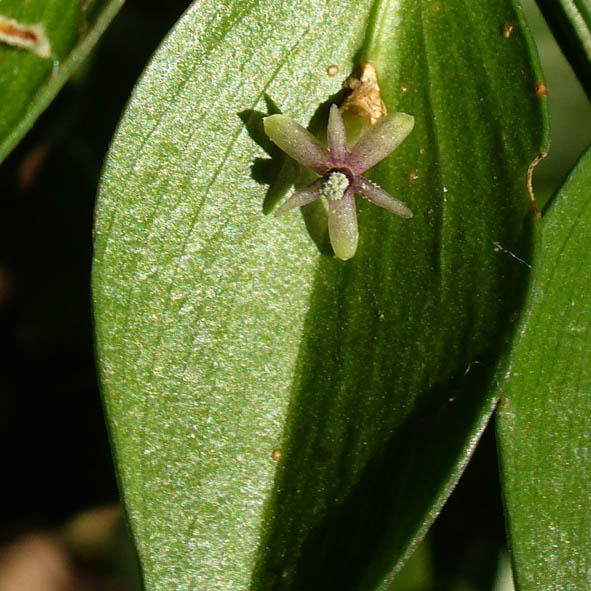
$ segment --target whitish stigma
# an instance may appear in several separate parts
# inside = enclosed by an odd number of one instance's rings
[[[350,183],[346,175],[340,172],[331,172],[327,174],[322,185],[322,195],[332,202],[342,198]]]

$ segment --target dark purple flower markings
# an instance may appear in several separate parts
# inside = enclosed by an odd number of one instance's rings
[[[285,115],[272,115],[264,119],[265,132],[275,144],[296,161],[317,173],[320,177],[307,186],[296,190],[290,198],[277,209],[275,215],[280,215],[292,209],[306,205],[325,196],[328,208],[328,225],[330,241],[336,256],[345,261],[356,253],[358,238],[358,228],[354,195],[357,194],[378,206],[405,218],[414,216],[408,207],[371,181],[360,175],[394,151],[413,129],[415,118],[404,113],[393,113],[384,117],[364,132],[352,147],[348,149],[345,127],[340,111],[336,105],[331,105],[327,130],[328,149],[303,127]]]

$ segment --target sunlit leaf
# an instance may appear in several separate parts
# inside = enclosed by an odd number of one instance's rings
[[[496,402],[486,391],[527,288],[533,218],[525,183],[528,165],[546,144],[545,99],[534,92],[539,75],[520,16],[511,2],[475,3],[467,11],[465,2],[382,2],[370,8],[370,2],[229,2],[222,11],[214,0],[196,3],[160,48],[133,95],[106,163],[97,212],[93,284],[100,374],[121,487],[149,589],[384,589],[426,531],[460,474]],[[374,62],[386,107],[415,116],[415,129],[399,148],[367,174],[410,207],[415,217],[407,221],[358,199],[360,242],[356,257],[345,263],[325,253],[319,211],[272,217],[266,192],[299,177],[261,134],[261,116],[279,110],[317,132],[325,128],[329,104],[343,100],[342,83],[363,58]]]

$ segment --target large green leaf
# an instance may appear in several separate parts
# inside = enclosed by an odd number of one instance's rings
[[[557,40],[588,96],[591,97],[591,0],[536,0],[538,5]]]
[[[503,397],[498,416],[503,483],[516,581],[519,589],[526,591],[554,589],[588,589],[591,581],[591,518],[589,508],[591,493],[591,352],[591,295],[589,288],[591,277],[591,152],[587,152],[559,192],[543,219],[543,243],[533,295],[521,328],[521,337],[512,355],[505,383],[501,391]]]
[[[0,87],[2,91],[0,106],[0,162],[6,157],[52,100],[75,70],[86,57],[122,5],[125,0],[28,0],[0,0],[0,15],[24,25],[42,25],[50,45],[50,57],[41,57],[32,52],[0,43]]]
[[[217,1],[196,3],[162,45],[133,95],[107,161],[97,207],[93,284],[100,374],[122,492],[149,589],[383,589],[408,556],[449,494],[495,404],[487,389],[527,285],[533,218],[525,183],[528,165],[546,144],[545,101],[533,92],[539,76],[519,13],[509,1],[468,5],[462,0],[442,2],[315,2],[233,1],[221,12]],[[320,130],[328,108],[358,58],[375,62],[386,106],[415,115],[416,128],[402,146],[369,174],[385,188],[409,204],[416,216],[408,222],[365,203],[359,203],[361,240],[357,255],[346,263],[327,256],[322,241],[313,241],[317,220],[293,212],[280,220],[264,215],[270,207],[262,172],[282,172],[270,183],[273,201],[292,173],[260,133],[260,111],[274,107]],[[255,139],[274,156],[270,163],[253,162],[263,154]],[[326,74],[330,64],[340,68],[337,77]]]

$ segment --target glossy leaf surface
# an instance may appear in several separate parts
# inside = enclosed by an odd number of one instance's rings
[[[543,221],[543,244],[532,299],[521,329],[521,338],[512,355],[506,381],[501,390],[502,398],[497,425],[500,438],[501,467],[516,581],[520,590],[583,589],[589,586],[591,567],[591,520],[589,509],[591,494],[591,335],[591,295],[588,287],[591,280],[591,153],[588,152],[581,160],[552,203]]]
[[[149,589],[385,589],[448,496],[495,404],[487,389],[528,282],[532,215],[525,182],[528,165],[545,145],[544,100],[532,90],[539,77],[519,14],[509,1],[466,8],[465,2],[360,2],[322,3],[300,0],[285,6],[276,2],[231,2],[223,12],[213,0],[194,5],[161,47],[133,95],[108,159],[98,201],[93,285],[101,379],[123,493]],[[386,107],[414,115],[415,129],[399,148],[367,174],[414,211],[407,221],[358,199],[360,242],[357,254],[348,263],[333,259],[317,234],[323,223],[315,206],[277,218],[266,215],[295,174],[261,132],[261,115],[279,110],[314,130],[324,130],[330,102],[343,100],[342,85],[360,56],[375,63]],[[328,65],[338,66],[338,76],[327,74]],[[513,24],[509,38],[502,34],[506,23]],[[262,164],[263,149],[274,158]]]
[[[50,46],[49,58],[40,57],[31,51],[14,47],[7,43],[0,42],[0,87],[2,91],[0,106],[0,162],[4,159],[28,130],[88,54],[122,5],[125,0],[92,0],[88,1],[56,0],[0,0],[0,15],[24,25],[42,25]]]

